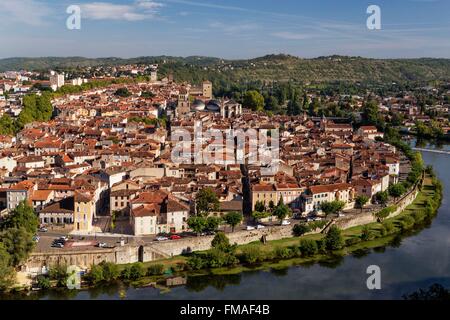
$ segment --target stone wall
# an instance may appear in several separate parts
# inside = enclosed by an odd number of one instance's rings
[[[24,269],[31,274],[36,274],[41,272],[43,266],[49,267],[57,264],[76,265],[84,269],[89,269],[90,265],[97,264],[103,261],[124,264],[132,263],[140,261],[146,262],[178,255],[188,252],[206,250],[210,248],[211,242],[214,236],[202,236],[168,241],[149,243],[141,246],[137,245],[128,245],[111,249],[101,248],[82,251],[77,250],[46,253],[32,253]],[[237,243],[238,245],[247,244],[256,241],[260,241],[264,235],[268,241],[292,237],[292,225],[287,226],[275,226],[262,229],[248,231],[246,230],[241,230],[226,235],[230,238],[230,243]],[[333,223],[343,230],[349,228],[359,225],[366,224],[376,221],[372,212],[366,212],[355,216],[350,216],[339,219]],[[414,189],[396,203],[398,207],[396,211],[388,217],[393,217],[401,213],[408,205],[412,203],[418,194],[418,190]],[[318,229],[309,233],[318,233],[322,230]]]

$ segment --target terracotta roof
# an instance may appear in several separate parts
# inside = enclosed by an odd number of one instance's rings
[[[320,193],[333,192],[345,190],[352,188],[352,185],[351,185],[347,183],[338,183],[340,184],[323,185],[311,186],[309,187],[310,191],[314,194]]]

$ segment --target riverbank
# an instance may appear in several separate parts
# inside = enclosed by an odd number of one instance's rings
[[[410,205],[397,216],[385,219],[382,223],[376,222],[343,230],[341,234],[345,245],[338,250],[317,251],[312,254],[305,255],[300,249],[301,243],[306,241],[313,242],[321,241],[325,236],[324,234],[310,234],[299,237],[293,237],[261,243],[257,241],[235,247],[234,256],[238,259],[234,265],[211,268],[196,268],[189,261],[193,256],[207,253],[209,251],[143,263],[137,263],[122,265],[115,265],[115,277],[121,285],[139,287],[151,286],[161,289],[167,288],[167,283],[184,284],[180,280],[211,275],[218,276],[236,275],[246,271],[269,270],[281,270],[293,265],[311,265],[316,263],[327,266],[338,266],[346,255],[361,256],[366,255],[373,247],[383,251],[386,246],[397,246],[403,237],[418,233],[430,224],[440,204],[442,196],[439,188],[437,188],[438,181],[430,176],[426,176],[423,185],[416,198]],[[110,283],[116,283],[116,281],[106,281],[101,273],[93,278],[85,278],[82,289],[90,289]],[[55,279],[52,284],[56,284]],[[252,262],[248,261],[249,257]]]

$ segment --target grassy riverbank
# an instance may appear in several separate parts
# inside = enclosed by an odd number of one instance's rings
[[[168,259],[143,263],[143,268],[149,268],[155,265],[161,265],[165,270],[169,270],[172,275],[188,276],[213,275],[230,275],[248,271],[278,269],[282,269],[295,265],[301,265],[317,263],[322,263],[326,265],[333,265],[339,263],[345,255],[363,255],[374,248],[382,248],[390,245],[397,246],[402,237],[417,232],[429,224],[440,206],[442,195],[441,183],[434,177],[427,175],[424,180],[422,187],[414,201],[397,216],[385,220],[342,230],[341,234],[344,245],[340,250],[317,250],[314,254],[306,255],[298,249],[304,241],[316,242],[324,239],[325,234],[313,234],[270,241],[264,244],[258,241],[238,246],[234,249],[234,255],[239,257],[239,263],[229,266],[210,268],[198,268],[197,270],[190,265],[188,256],[178,256]],[[143,285],[163,279],[163,275],[153,275],[129,282],[133,285]],[[241,258],[250,252],[255,255],[253,264]],[[121,271],[132,266],[130,265],[120,265]],[[197,255],[207,254],[205,252],[201,252]]]

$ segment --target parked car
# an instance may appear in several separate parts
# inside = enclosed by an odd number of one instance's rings
[[[107,244],[103,242],[99,242],[99,244],[98,242],[96,246],[100,248],[103,248],[107,246]]]
[[[163,236],[158,236],[157,238],[156,236],[156,241],[163,241],[168,240],[168,238]]]
[[[266,227],[263,225],[259,225],[261,224],[257,225],[256,229],[257,228],[258,229],[262,229]]]
[[[40,232],[46,232],[49,230],[47,228],[43,227],[42,227],[37,230]]]
[[[62,236],[58,238],[61,240],[68,241],[69,238],[66,236]]]
[[[253,226],[247,225],[246,230],[253,230],[256,228]]]
[[[172,240],[176,240],[181,239],[181,236],[177,235],[171,235],[170,238]]]
[[[54,242],[51,246],[51,247],[62,248],[64,247],[64,244],[59,242],[55,243]]]
[[[289,225],[292,223],[288,220],[283,220],[281,224],[282,225]]]
[[[314,221],[313,218],[306,218],[308,219],[305,221],[310,222]]]
[[[344,213],[340,213],[339,212],[338,217],[345,217],[345,214]]]
[[[323,219],[320,217],[316,217],[312,220],[316,221],[320,221]]]
[[[36,242],[37,242],[41,239],[40,238],[38,235],[34,235],[36,236],[33,236],[32,240]]]

